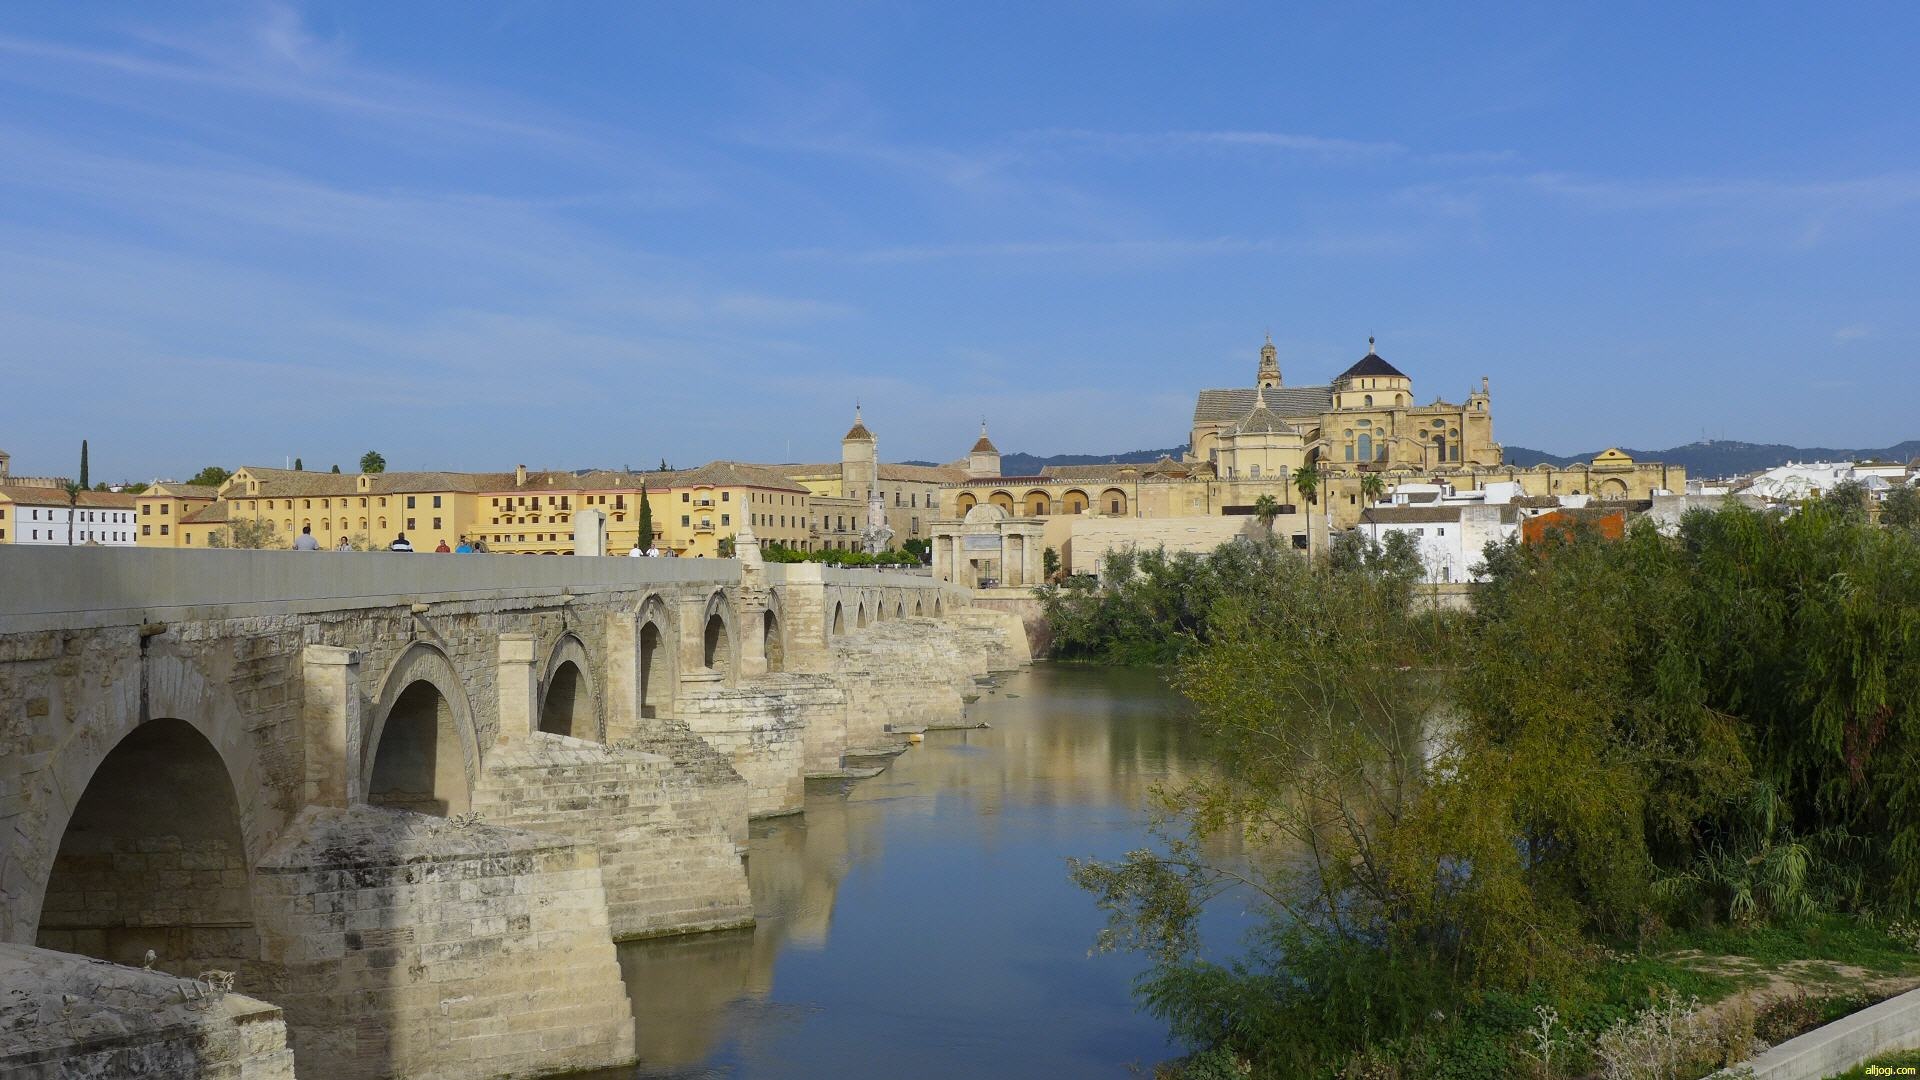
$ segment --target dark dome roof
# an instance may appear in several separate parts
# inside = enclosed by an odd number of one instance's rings
[[[1336,378],[1336,381],[1357,377],[1380,377],[1409,378],[1405,374],[1383,359],[1370,349],[1369,353]]]
[[[984,433],[973,446],[971,452],[976,453],[990,453],[999,454],[998,450]]]

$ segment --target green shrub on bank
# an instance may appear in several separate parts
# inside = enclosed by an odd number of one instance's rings
[[[1813,503],[1785,519],[1736,508],[1690,515],[1671,538],[1641,524],[1616,542],[1583,533],[1543,548],[1495,547],[1471,617],[1419,613],[1409,602],[1405,569],[1380,551],[1350,550],[1313,566],[1274,548],[1234,543],[1209,556],[1120,555],[1109,561],[1097,586],[1041,592],[1067,656],[1179,662],[1176,679],[1217,757],[1216,771],[1157,792],[1164,846],[1072,870],[1110,918],[1101,946],[1142,948],[1155,960],[1138,993],[1189,1047],[1220,1050],[1259,1077],[1547,1075],[1536,1025],[1549,1009],[1566,1030],[1565,1068],[1633,1077],[1738,1056],[1755,1022],[1709,1023],[1685,1003],[1725,995],[1734,980],[1603,948],[1603,943],[1678,941],[1752,950],[1769,959],[1843,954],[1892,961],[1901,947],[1884,933],[1824,914],[1901,919],[1920,896],[1920,552],[1910,532],[1877,528],[1846,508]],[[1263,907],[1267,920],[1235,965],[1202,961],[1195,920],[1207,901],[1230,891]]]

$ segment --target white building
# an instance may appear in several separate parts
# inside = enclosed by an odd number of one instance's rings
[[[1881,498],[1896,483],[1904,482],[1904,466],[1859,466],[1852,462],[1821,462],[1791,463],[1758,473],[1741,490],[1773,503],[1790,503],[1823,496],[1841,484],[1852,481],[1864,484],[1875,498]],[[1895,472],[1895,479],[1890,481],[1885,474],[1889,468]]]
[[[1519,524],[1528,511],[1517,501],[1525,496],[1517,482],[1492,483],[1478,490],[1456,492],[1450,485],[1408,484],[1396,486],[1385,501],[1365,509],[1356,531],[1383,546],[1388,535],[1397,532],[1409,535],[1425,569],[1421,583],[1438,584],[1478,580],[1471,569],[1483,561],[1485,546],[1519,535]],[[1584,503],[1585,496],[1570,497]]]
[[[55,487],[0,485],[0,543],[32,545],[90,545],[131,547],[136,545],[135,497],[121,493],[87,491],[78,493],[76,505],[70,506],[66,492]]]

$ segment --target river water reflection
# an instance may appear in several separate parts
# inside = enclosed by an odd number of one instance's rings
[[[1137,1009],[1128,991],[1140,961],[1131,955],[1087,955],[1101,919],[1089,896],[1066,879],[1067,855],[1112,857],[1146,842],[1144,801],[1150,784],[1198,768],[1199,752],[1159,675],[1137,671],[1039,666],[1010,677],[970,708],[988,729],[933,733],[872,780],[810,788],[804,814],[755,824],[748,866],[759,925],[750,930],[630,943],[620,949],[643,1066],[611,1075],[655,1078],[1046,1077],[1118,1076],[1171,1055],[1162,1024]]]

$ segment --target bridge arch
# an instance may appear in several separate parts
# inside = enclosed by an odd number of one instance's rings
[[[540,703],[539,730],[571,737],[598,741],[602,736],[599,718],[599,701],[592,675],[592,666],[585,645],[577,635],[567,632],[558,639],[550,651],[540,685]]]
[[[784,622],[782,616],[782,604],[777,591],[769,594],[768,605],[761,617],[762,646],[768,672],[785,671]]]
[[[186,724],[213,748],[222,766],[228,790],[232,791],[247,865],[253,865],[284,823],[284,811],[258,795],[267,789],[266,774],[254,749],[254,740],[235,701],[223,683],[207,678],[193,660],[173,653],[158,638],[143,659],[144,674],[130,665],[117,670],[112,684],[81,699],[63,741],[47,767],[27,782],[37,795],[20,821],[7,878],[13,901],[0,904],[0,941],[33,944],[39,931],[61,845],[104,762],[133,733],[158,717]],[[146,689],[144,716],[139,688]]]
[[[868,624],[867,606],[864,597],[856,603],[856,615],[855,622],[856,628],[865,628]]]
[[[842,636],[846,633],[844,605],[841,600],[836,599],[833,605],[830,626],[830,637],[836,637]]]
[[[737,654],[737,634],[731,605],[722,591],[716,591],[707,601],[701,622],[703,666],[731,678],[733,674],[734,658]]]
[[[675,679],[675,657],[673,625],[666,602],[660,594],[651,594],[642,601],[639,611],[639,627],[636,638],[640,715],[643,719],[657,717],[672,710]]]
[[[195,723],[163,716],[134,727],[100,759],[64,823],[42,893],[35,945],[130,964],[141,964],[151,949],[160,967],[187,974],[218,962],[235,966],[257,957],[249,855],[242,827],[241,802],[225,759]]]
[[[442,816],[463,813],[470,807],[472,789],[479,772],[478,746],[469,701],[456,669],[443,651],[428,642],[415,641],[394,661],[382,683],[382,692],[373,712],[373,723],[363,743],[363,787],[371,804]]]

